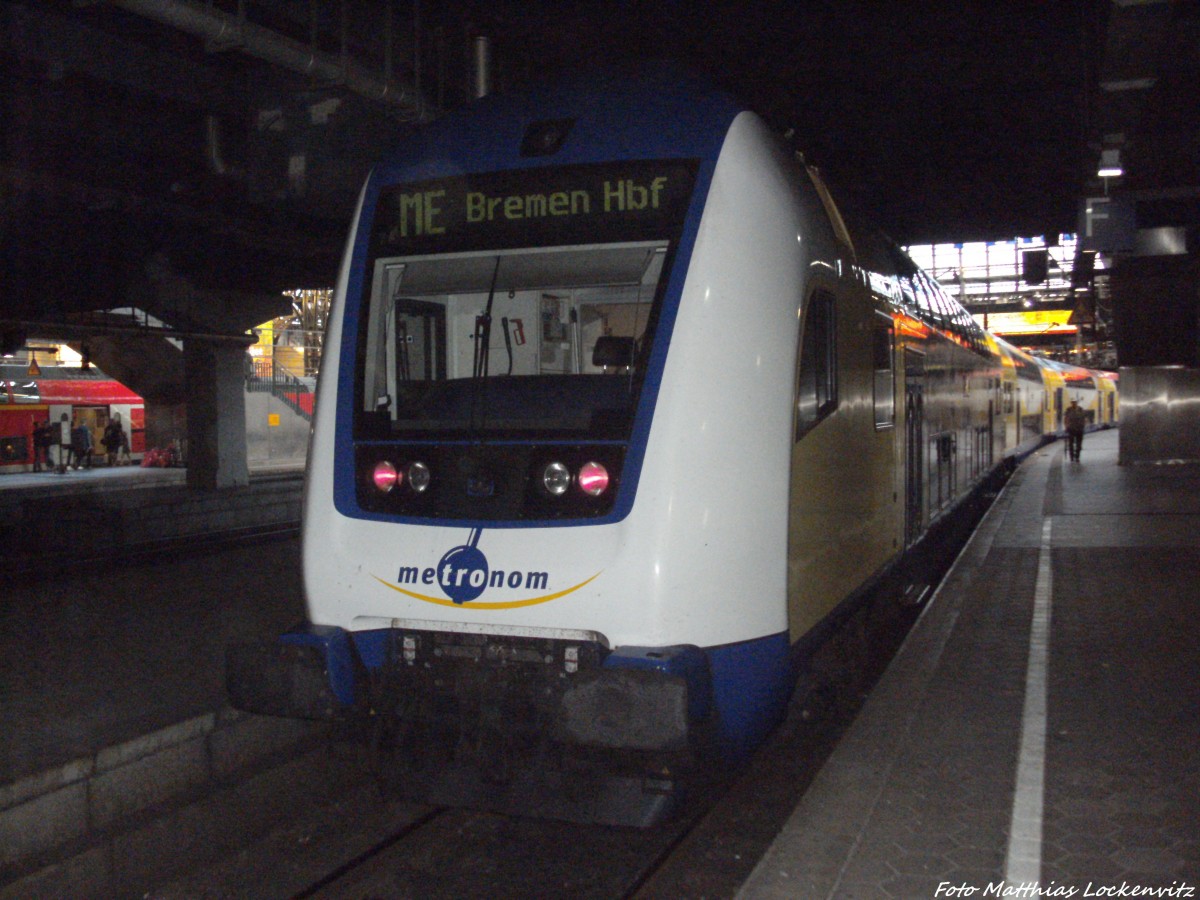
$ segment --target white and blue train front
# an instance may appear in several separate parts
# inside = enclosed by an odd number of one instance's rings
[[[229,688],[238,706],[263,712],[320,717],[364,713],[392,722],[392,737],[419,758],[411,783],[474,748],[493,785],[519,783],[522,769],[545,770],[548,754],[630,773],[652,795],[670,783],[671,764],[703,745],[736,757],[757,745],[783,714],[794,681],[787,604],[789,471],[795,424],[794,388],[802,287],[811,272],[833,271],[829,224],[812,192],[802,193],[796,163],[757,119],[717,93],[676,79],[643,86],[614,81],[592,95],[554,87],[531,99],[491,98],[426,128],[370,176],[338,282],[324,353],[306,487],[303,540],[305,588],[311,623],[268,647],[239,647],[230,656]],[[652,819],[657,811],[616,811],[594,810],[583,817]]]

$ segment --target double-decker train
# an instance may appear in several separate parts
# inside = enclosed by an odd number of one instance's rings
[[[59,423],[64,413],[73,425],[87,427],[97,458],[105,454],[100,440],[110,419],[121,422],[134,454],[140,455],[144,449],[145,405],[142,397],[94,367],[85,368],[50,365],[40,366],[0,360],[0,473],[36,469],[42,466],[37,460],[34,436],[37,428]],[[60,460],[57,434],[47,463],[49,469]],[[34,354],[25,354],[31,360]]]
[[[1116,420],[1114,381],[1084,370],[1046,364],[992,338],[892,241],[844,217],[821,178],[756,115],[697,78],[666,71],[595,76],[519,95],[490,97],[427,126],[373,171],[362,193],[334,296],[316,405],[304,503],[303,568],[309,623],[274,640],[229,648],[227,683],[235,706],[268,714],[370,721],[381,765],[411,797],[576,819],[649,825],[671,810],[691,765],[744,760],[781,719],[797,678],[825,627],[908,554],[995,469],[1055,433],[1067,399],[1081,399],[1100,426]]]

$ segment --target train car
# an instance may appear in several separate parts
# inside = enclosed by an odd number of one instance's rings
[[[1101,427],[1112,427],[1119,421],[1118,390],[1118,377],[1116,373],[1093,369],[1092,374],[1096,381],[1097,391],[1097,401],[1096,422]]]
[[[999,345],[892,241],[845,218],[822,179],[753,112],[690,76],[659,69],[634,75],[599,75],[521,95],[491,97],[431,124],[375,169],[362,192],[333,300],[317,397],[304,503],[303,570],[309,622],[279,639],[230,647],[226,683],[235,706],[266,714],[368,721],[383,767],[415,798],[582,820],[647,825],[669,813],[696,765],[743,761],[782,718],[799,671],[838,616],[901,561],[1005,460],[1037,444],[1045,430],[1022,430],[1031,360]]]
[[[1088,413],[1088,428],[1096,428],[1100,422],[1100,392],[1098,375],[1091,370],[1066,364],[1055,360],[1036,358],[1036,362],[1043,371],[1046,393],[1048,399],[1044,426],[1046,435],[1059,436],[1065,434],[1063,417],[1066,409],[1072,402],[1076,402]]]
[[[1006,427],[1017,444],[1024,447],[1039,443],[1051,434],[1046,425],[1049,391],[1044,368],[1031,357],[1001,339],[995,338],[996,343],[1004,359],[1006,371],[1011,373],[1007,383],[1004,405]]]
[[[113,419],[120,421],[129,438],[132,454],[140,454],[144,448],[144,401],[142,397],[93,366],[85,369],[75,366],[30,366],[29,362],[6,362],[0,365],[0,471],[27,471],[36,467],[33,434],[35,426],[59,422],[64,413],[74,426],[85,425],[93,437],[93,452],[101,459],[105,452],[100,440],[109,421]],[[56,463],[58,450],[56,445],[52,450]]]

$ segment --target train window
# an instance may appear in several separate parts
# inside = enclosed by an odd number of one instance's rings
[[[874,413],[876,430],[890,428],[894,426],[895,392],[893,358],[893,324],[890,316],[876,314],[873,332]]]
[[[818,290],[809,299],[803,322],[797,386],[795,439],[799,440],[837,407],[838,395],[836,339],[836,308],[834,295]]]
[[[953,320],[953,313],[947,297],[937,284],[923,274],[919,273],[919,277],[926,293],[930,307],[933,311],[936,323],[940,328],[953,331],[955,327]]]
[[[922,280],[916,277],[905,277],[905,281],[914,299],[918,313],[918,317],[927,323],[936,327],[942,327],[941,314],[935,302],[934,297]]]
[[[664,240],[625,243],[427,255],[377,261],[361,359],[364,436],[473,434],[558,436],[579,435],[618,440],[628,434],[639,393],[658,301],[663,289],[668,245]]]

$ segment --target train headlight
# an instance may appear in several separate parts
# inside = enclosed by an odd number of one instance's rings
[[[545,489],[554,496],[561,496],[569,489],[571,478],[569,468],[560,462],[550,462],[543,471],[542,479]]]
[[[585,493],[591,496],[599,496],[607,490],[610,481],[607,469],[600,463],[592,461],[584,464],[579,471],[578,482],[580,489]]]
[[[382,493],[388,493],[402,482],[402,476],[390,461],[384,460],[376,464],[372,473],[372,480],[375,487]]]
[[[424,463],[419,461],[415,461],[408,465],[406,472],[410,488],[416,493],[422,493],[429,487],[431,480],[431,475],[429,467]]]

